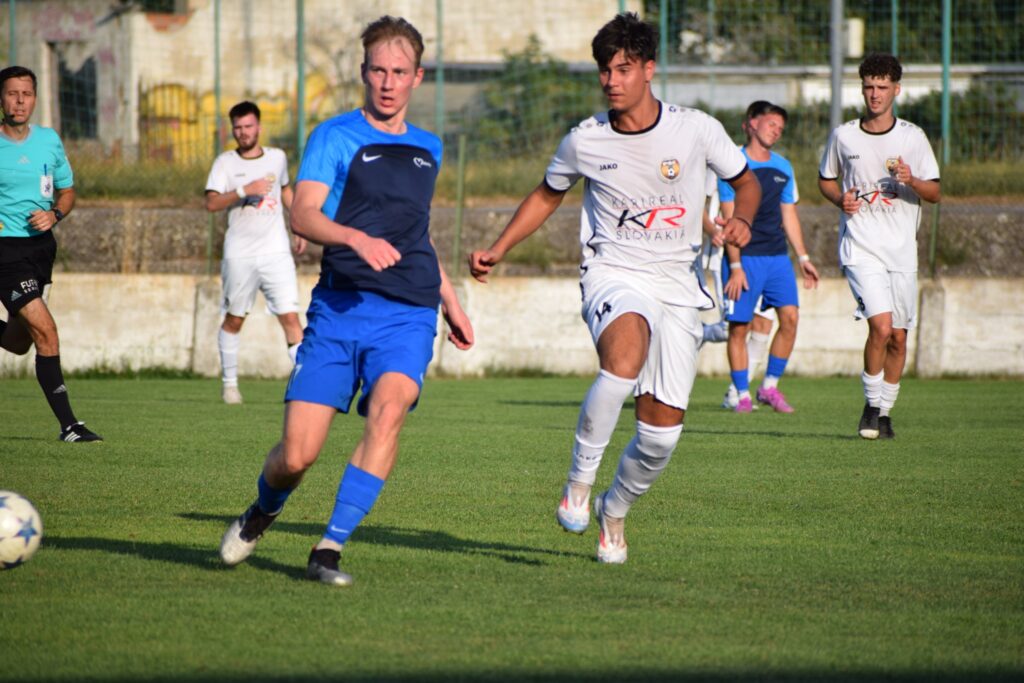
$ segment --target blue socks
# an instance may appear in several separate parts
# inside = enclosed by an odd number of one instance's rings
[[[335,506],[323,537],[340,545],[344,544],[355,529],[373,506],[384,484],[383,480],[349,463],[346,468],[338,489]]]
[[[744,368],[745,369],[732,371],[730,373],[732,379],[733,385],[739,393],[745,392],[749,392],[749,378],[748,369]]]
[[[780,358],[773,355],[769,354],[767,367],[766,370],[766,376],[781,378],[784,373],[788,360],[785,358]]]
[[[271,487],[266,481],[262,472],[258,479],[257,485],[258,491],[258,505],[261,511],[267,514],[277,514],[280,512],[293,489],[276,489]]]

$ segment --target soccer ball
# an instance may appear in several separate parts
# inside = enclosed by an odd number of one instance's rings
[[[0,569],[8,569],[16,567],[30,559],[38,548],[42,537],[42,524],[40,516],[34,507],[26,498],[12,491],[0,490]]]

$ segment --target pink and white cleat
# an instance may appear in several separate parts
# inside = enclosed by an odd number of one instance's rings
[[[737,413],[751,413],[754,409],[754,407],[750,397],[746,396],[738,399],[738,401],[733,409]]]
[[[777,412],[786,413],[791,413],[795,411],[787,402],[784,395],[778,389],[774,388],[759,388],[757,392],[757,400],[761,403],[769,405]]]

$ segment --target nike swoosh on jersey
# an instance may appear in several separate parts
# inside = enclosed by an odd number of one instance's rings
[[[362,160],[368,163],[376,160],[382,157],[381,154],[369,156],[364,152],[362,155]]]

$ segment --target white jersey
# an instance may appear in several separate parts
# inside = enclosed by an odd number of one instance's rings
[[[224,246],[224,258],[247,258],[279,253],[290,254],[290,243],[284,220],[281,190],[289,183],[287,161],[284,151],[276,148],[263,147],[263,154],[259,157],[251,159],[242,158],[236,150],[222,153],[215,159],[206,183],[206,190],[220,193],[233,192],[238,188],[263,177],[272,183],[270,192],[262,197],[251,197],[235,202],[228,211],[228,226]]]
[[[863,131],[858,120],[850,121],[836,128],[831,134],[819,168],[819,176],[824,179],[836,179],[841,175],[843,193],[855,187],[862,204],[855,217],[841,211],[839,250],[840,266],[856,265],[866,258],[876,259],[892,272],[916,272],[918,265],[916,236],[921,214],[920,199],[914,191],[894,179],[893,174],[900,158],[909,165],[914,176],[926,180],[939,180],[939,167],[927,138],[919,126],[897,118],[892,128],[884,133],[876,134]]]
[[[707,168],[726,180],[739,176],[746,167],[746,160],[718,121],[702,111],[661,103],[658,120],[649,129],[635,133],[618,132],[610,125],[607,113],[598,114],[580,123],[562,141],[547,170],[545,182],[553,191],[567,191],[581,178],[586,178],[581,221],[582,271],[604,267],[651,276],[654,282],[680,294],[675,299],[684,305],[706,306],[708,297],[699,290],[692,266],[700,254]]]

